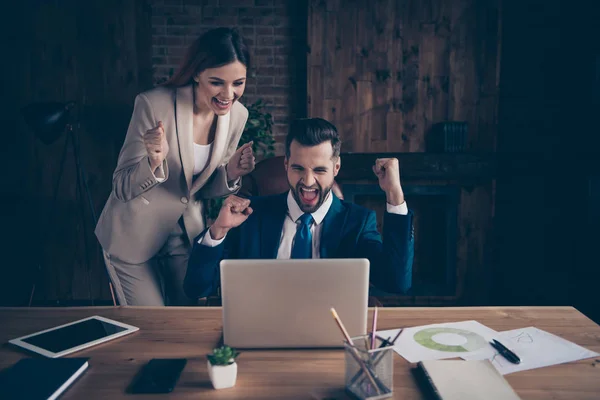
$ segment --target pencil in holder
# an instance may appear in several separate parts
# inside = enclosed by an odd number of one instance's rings
[[[375,400],[388,398],[393,395],[393,346],[378,347],[381,345],[380,338],[373,349],[369,348],[370,342],[370,336],[366,335],[352,338],[353,345],[344,340],[345,362],[345,389],[358,399],[363,400]]]

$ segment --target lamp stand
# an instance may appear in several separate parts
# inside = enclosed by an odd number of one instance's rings
[[[79,143],[72,125],[68,123],[66,127],[67,133],[60,163],[59,173],[54,188],[51,210],[54,212],[56,208],[56,203],[58,191],[64,170],[64,166],[68,149],[70,144],[73,152],[76,168],[76,200],[80,208],[81,218],[83,222],[83,231],[88,232],[85,214],[85,210],[84,201],[81,196],[85,193],[89,206],[93,227],[97,226],[97,219],[88,185],[85,171],[80,159],[79,147]],[[90,266],[90,260],[88,248],[87,237],[84,236],[83,240],[85,257],[87,265],[88,281],[88,285],[91,285]],[[37,283],[40,278],[42,268],[40,263],[38,263],[38,270],[36,276],[33,281],[29,302],[29,306],[31,307]],[[113,305],[117,305],[115,298],[113,286],[110,276],[107,271],[107,274]],[[52,225],[50,220],[48,226],[48,230]],[[91,288],[90,290],[90,298],[93,305],[93,300],[91,297]]]

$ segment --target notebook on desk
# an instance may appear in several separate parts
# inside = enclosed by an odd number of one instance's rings
[[[88,368],[88,358],[26,358],[20,360],[12,366],[0,372],[0,398],[6,400],[26,399],[31,400],[55,400]]]
[[[437,400],[521,400],[505,379],[488,360],[471,361],[457,360],[427,360],[417,363],[417,367],[413,369],[413,373],[419,385],[426,396],[426,399]]]
[[[369,261],[365,259],[295,259],[291,260],[223,260],[220,265],[223,318],[223,344],[238,348],[306,348],[343,347],[343,338],[331,315],[330,308],[335,308],[351,336],[366,335],[369,276]]]

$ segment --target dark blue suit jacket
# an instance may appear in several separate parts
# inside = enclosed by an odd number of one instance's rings
[[[414,238],[412,226],[413,213],[409,210],[409,215],[385,213],[383,239],[377,229],[375,212],[355,204],[342,201],[333,194],[333,202],[323,221],[323,229],[321,233],[320,258],[367,258],[370,262],[370,282],[379,289],[395,293],[406,293],[411,286],[414,249]],[[214,294],[220,283],[219,262],[224,259],[276,259],[283,225],[287,212],[287,192],[279,195],[251,198],[251,205],[253,212],[242,225],[229,231],[224,241],[219,246],[213,247],[198,244],[198,239],[205,234],[206,230],[195,239],[184,283],[185,293],[191,298],[199,298]]]

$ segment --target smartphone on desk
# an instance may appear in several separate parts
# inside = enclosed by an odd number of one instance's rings
[[[132,394],[165,393],[170,393],[174,388],[187,362],[187,359],[152,359],[142,367],[129,386],[127,392]]]

